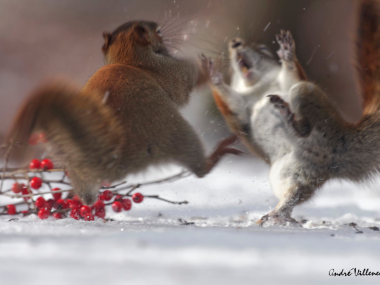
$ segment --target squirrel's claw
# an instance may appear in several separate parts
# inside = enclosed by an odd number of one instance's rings
[[[278,55],[280,59],[287,61],[291,61],[294,59],[295,49],[295,42],[290,32],[290,31],[281,30],[280,32],[281,33],[276,35],[276,39],[280,47],[280,48],[277,52]]]
[[[268,95],[266,96],[270,98],[270,102],[273,104],[274,108],[278,109],[280,113],[284,118],[288,120],[292,120],[294,119],[294,115],[290,109],[289,104],[283,100],[280,96],[276,95]]]
[[[198,56],[199,60],[201,69],[203,74],[208,75],[214,85],[219,85],[223,83],[223,74],[220,72],[216,70],[214,60],[210,58],[205,56],[204,54],[201,54]]]
[[[297,225],[301,226],[299,222],[294,219],[287,213],[280,213],[273,211],[263,216],[260,220],[256,222],[259,226],[263,226],[266,222],[269,225]]]
[[[206,82],[210,80],[211,76],[211,71],[213,67],[213,61],[202,53],[203,54],[198,55],[198,59],[200,70],[200,77],[202,78],[200,81],[205,83]]]

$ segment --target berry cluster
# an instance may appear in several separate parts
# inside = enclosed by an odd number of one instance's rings
[[[114,212],[129,211],[132,207],[132,202],[137,203],[143,202],[144,198],[150,198],[157,199],[174,204],[187,204],[187,201],[175,202],[161,198],[157,195],[144,196],[142,193],[131,193],[143,185],[148,185],[165,182],[184,177],[182,173],[166,179],[140,184],[121,186],[125,184],[125,181],[115,186],[107,185],[114,190],[103,190],[104,185],[99,192],[99,198],[92,206],[84,205],[79,197],[73,195],[73,189],[67,189],[63,190],[57,187],[53,188],[51,184],[63,184],[71,187],[64,169],[54,169],[54,163],[49,159],[44,159],[41,161],[37,159],[33,159],[29,165],[29,169],[5,169],[2,176],[3,180],[11,179],[16,180],[11,189],[4,191],[0,190],[0,195],[16,198],[23,198],[24,202],[20,202],[4,206],[0,206],[4,210],[0,214],[14,215],[19,214],[27,215],[32,214],[37,214],[39,218],[45,219],[52,215],[54,218],[59,219],[70,217],[77,220],[82,219],[86,221],[93,221],[95,217],[104,219],[106,215],[106,206],[110,206]],[[64,174],[62,180],[44,180],[42,173],[63,172]],[[29,210],[17,211],[16,205],[27,205]],[[44,184],[50,188],[50,192],[38,192]],[[47,200],[43,197],[47,194],[51,194],[53,198]],[[27,176],[27,183],[19,183],[20,180],[25,180]],[[122,194],[122,190],[130,190],[126,193]],[[64,193],[68,193],[67,197],[63,198]],[[16,177],[21,173],[24,177]]]

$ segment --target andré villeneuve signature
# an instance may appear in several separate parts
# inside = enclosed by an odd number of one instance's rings
[[[361,270],[356,268],[352,268],[348,271],[346,271],[343,269],[339,272],[337,272],[333,269],[332,268],[329,272],[329,276],[380,276],[380,272],[378,271],[370,271],[369,269],[365,269]]]

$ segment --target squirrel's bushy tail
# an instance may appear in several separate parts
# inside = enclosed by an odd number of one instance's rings
[[[359,90],[363,100],[363,111],[364,115],[373,113],[380,109],[380,0],[360,0],[357,26],[357,70],[359,81]]]
[[[119,160],[124,137],[122,129],[111,109],[103,104],[101,95],[97,96],[93,94],[83,94],[77,89],[64,82],[55,82],[42,86],[32,93],[20,109],[7,136],[7,141],[12,142],[16,149],[23,150],[33,132],[39,132],[44,133],[51,150],[53,157],[63,164],[67,169],[75,191],[85,203],[90,204],[94,201],[101,181],[112,179],[111,173],[117,173],[113,166],[118,165],[115,160]],[[103,169],[106,164],[107,168]]]

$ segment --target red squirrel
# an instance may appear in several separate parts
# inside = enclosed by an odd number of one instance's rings
[[[210,156],[206,157],[203,146],[197,134],[187,121],[183,118],[178,109],[188,102],[190,93],[194,88],[206,82],[210,76],[190,60],[174,58],[165,46],[161,30],[157,23],[145,21],[131,21],[120,26],[114,32],[102,34],[105,41],[102,49],[106,62],[88,81],[82,89],[70,86],[65,82],[52,82],[37,89],[27,98],[18,113],[9,132],[7,140],[15,145],[24,146],[33,132],[41,132],[45,134],[52,156],[62,164],[67,171],[76,194],[88,205],[96,201],[100,184],[105,181],[111,183],[124,177],[144,170],[149,166],[172,162],[181,165],[199,177],[203,177],[211,171],[221,157],[227,154],[240,154],[239,150],[229,147],[237,138],[231,137],[222,141]],[[201,63],[207,62],[203,56]]]

